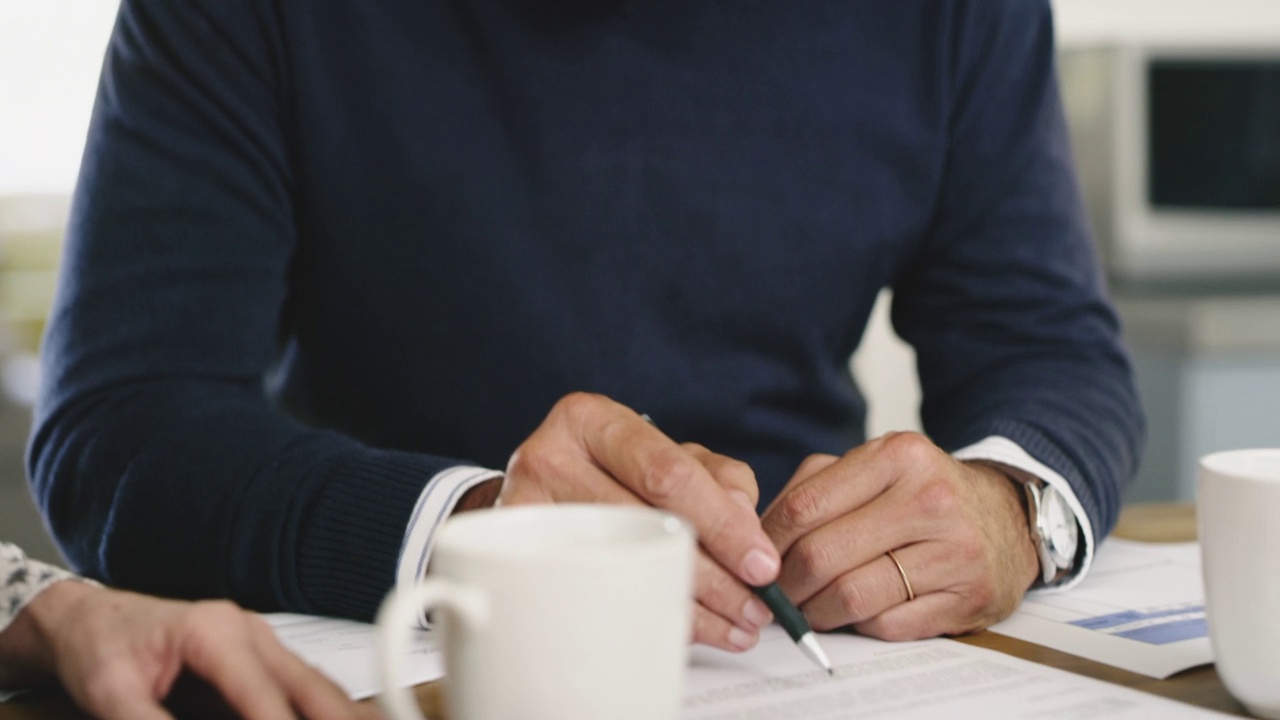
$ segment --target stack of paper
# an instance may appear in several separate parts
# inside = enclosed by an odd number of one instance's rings
[[[1066,592],[1039,591],[1029,594],[1018,611],[1007,620],[992,627],[993,631],[1159,679],[1189,668],[1213,662],[1213,657],[1206,623],[1199,543],[1144,543],[1111,538],[1102,543],[1088,576],[1077,586]]]

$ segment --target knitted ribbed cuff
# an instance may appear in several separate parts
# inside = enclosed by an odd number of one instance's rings
[[[394,452],[369,451],[335,460],[328,469],[325,484],[299,524],[295,585],[307,612],[371,620],[385,595],[394,585],[396,563],[413,507],[430,477],[447,465],[457,464],[428,456]]]
[[[1021,422],[1008,420],[997,420],[991,424],[991,434],[1003,436],[1014,442],[1031,456],[1057,472],[1068,482],[1088,517],[1093,530],[1099,540],[1111,531],[1115,519],[1105,516],[1094,488],[1087,480],[1082,468],[1056,443],[1035,427]]]

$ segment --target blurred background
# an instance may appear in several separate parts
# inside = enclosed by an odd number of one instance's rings
[[[102,57],[119,0],[0,0],[0,540],[19,542],[31,556],[56,563],[62,560],[49,540],[31,502],[25,480],[23,453],[30,420],[30,404],[37,381],[35,360],[44,317],[52,297],[68,198],[77,174]]]
[[[1055,0],[1062,83],[1089,211],[1113,293],[1121,310],[1150,418],[1149,448],[1128,500],[1192,500],[1194,459],[1207,451],[1246,446],[1280,446],[1280,0]],[[53,292],[69,195],[74,185],[101,61],[119,0],[3,0],[0,4],[0,539],[17,541],[40,560],[61,561],[29,499],[22,458],[38,374],[36,361],[43,324]],[[869,432],[919,428],[913,354],[891,333],[884,296],[853,365],[870,400]]]

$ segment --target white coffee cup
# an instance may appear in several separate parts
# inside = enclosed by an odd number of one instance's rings
[[[1206,610],[1217,670],[1228,690],[1255,716],[1280,720],[1280,449],[1229,450],[1201,458],[1197,478],[1197,516],[1206,594]]]
[[[391,593],[378,615],[379,671],[384,690],[380,702],[392,720],[422,720],[411,694],[398,683],[398,663],[408,650],[409,631],[425,607],[437,609],[444,637],[446,701],[454,720],[669,720],[679,713],[691,631],[695,536],[690,526],[673,515],[650,508],[602,505],[541,505],[468,512],[447,521],[437,533],[428,578],[411,590]]]

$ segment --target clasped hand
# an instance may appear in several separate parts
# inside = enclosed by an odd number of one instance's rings
[[[874,440],[840,457],[819,454],[806,459],[761,519],[755,511],[759,490],[749,466],[694,443],[676,443],[630,409],[598,394],[575,393],[560,400],[535,432],[512,455],[496,502],[502,505],[562,502],[589,502],[650,505],[683,515],[696,529],[701,545],[695,588],[693,641],[731,650],[748,650],[773,617],[749,588],[777,581],[819,631],[851,625],[860,632],[885,639],[907,639],[975,631],[1010,614],[1036,575],[1037,558],[1029,536],[1020,490],[996,468],[958,462],[917,433],[896,433]],[[910,603],[900,572],[885,552],[894,550],[917,595]]]
[[[534,433],[512,454],[497,502],[501,505],[578,502],[649,505],[680,514],[694,526],[701,544],[696,569],[693,640],[730,650],[744,650],[754,645],[760,628],[772,621],[771,613],[746,585],[764,585],[776,580],[780,567],[780,554],[760,524],[755,509],[759,491],[752,472],[745,464],[692,443],[678,444],[630,409],[599,395],[576,393],[561,399]]]
[[[851,625],[860,633],[889,640],[906,640],[979,631],[1013,613],[1040,568],[1030,534],[1020,488],[1000,470],[982,463],[961,463],[917,433],[892,433],[862,445],[841,457],[820,454],[808,457],[762,517],[763,526],[785,556],[779,586],[798,603],[815,629],[824,630]],[[906,575],[915,598],[909,601]]]

